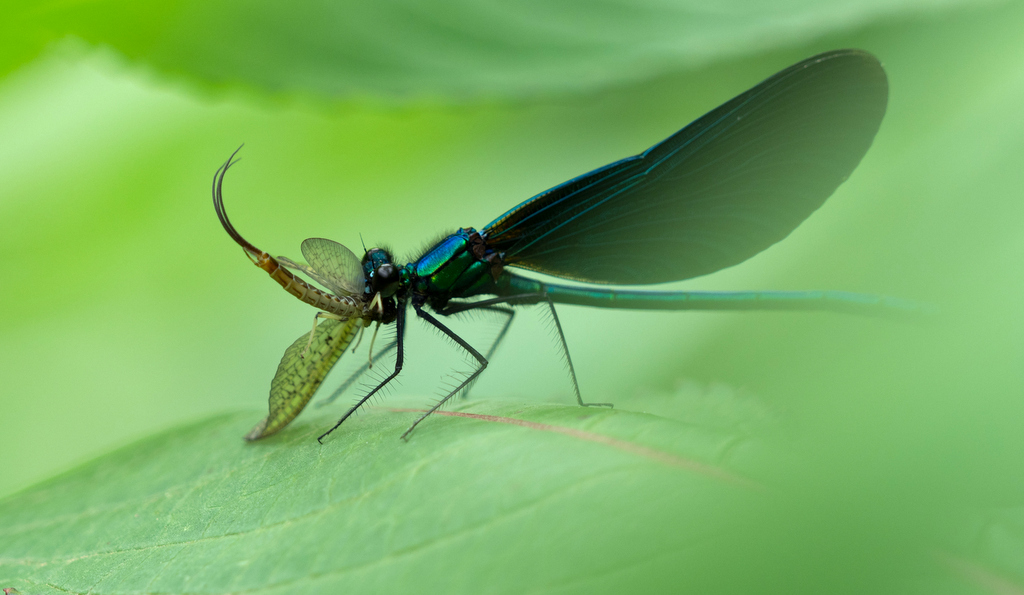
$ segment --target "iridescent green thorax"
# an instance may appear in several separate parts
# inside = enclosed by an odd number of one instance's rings
[[[432,303],[443,304],[453,297],[462,297],[474,295],[492,290],[494,282],[501,273],[502,267],[500,256],[492,250],[488,249],[484,241],[474,228],[463,228],[439,242],[414,263],[410,264],[415,280],[413,290],[420,295],[429,296]]]

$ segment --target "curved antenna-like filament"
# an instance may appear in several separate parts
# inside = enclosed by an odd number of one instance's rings
[[[213,201],[218,218],[229,235],[252,257],[257,258],[264,253],[242,237],[231,223],[227,215],[223,204],[222,187],[224,177],[229,168],[239,161],[235,157],[244,145],[237,148],[223,165],[219,168],[215,174],[213,182]]]
[[[241,236],[228,219],[223,203],[222,185],[224,177],[228,169],[238,161],[234,158],[242,147],[239,147],[223,165],[215,173],[213,184],[213,202],[219,219],[227,233],[240,245],[255,265],[267,272],[271,277],[289,293],[306,303],[342,318],[363,318],[369,321],[372,317],[373,311],[365,308],[364,300],[351,296],[336,296],[311,286],[293,274],[271,255],[257,248]]]

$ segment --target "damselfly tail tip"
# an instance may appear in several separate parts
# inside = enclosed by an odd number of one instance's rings
[[[881,296],[879,301],[883,309],[882,313],[899,319],[923,321],[939,315],[941,311],[938,305],[928,302],[924,302],[888,296]]]

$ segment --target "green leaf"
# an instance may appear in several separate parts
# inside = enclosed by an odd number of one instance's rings
[[[685,388],[670,401],[654,399],[673,419],[637,412],[483,401],[433,416],[406,443],[398,437],[421,409],[367,409],[320,445],[315,438],[335,417],[308,415],[277,435],[251,444],[240,439],[256,414],[249,412],[222,415],[151,437],[0,501],[0,585],[26,593],[232,593],[417,592],[474,593],[675,591],[682,583],[698,592],[877,592],[902,585],[900,592],[1014,592],[1020,578],[1019,510],[984,515],[947,511],[941,529],[922,530],[921,517],[932,523],[937,514],[919,494],[903,499],[842,472],[837,485],[811,463],[814,457],[776,440],[787,423],[746,395],[702,394]]]
[[[734,526],[728,512],[738,504],[764,498],[764,487],[748,475],[753,457],[765,454],[763,441],[744,431],[623,411],[593,411],[575,407],[479,402],[462,411],[443,412],[421,425],[408,443],[398,437],[419,412],[375,409],[348,422],[320,446],[315,439],[334,416],[306,416],[278,435],[252,444],[240,439],[253,420],[252,412],[219,416],[144,440],[0,502],[0,584],[31,593],[59,591],[100,593],[343,592],[481,592],[523,592],[541,590],[670,580],[686,565],[695,564]]]
[[[780,4],[738,0],[710,9],[706,2],[667,3],[654,0],[621,0],[565,3],[446,0],[426,4],[404,0],[330,2],[241,2],[236,0],[141,3],[122,0],[100,0],[83,3],[36,3],[16,30],[40,40],[72,36],[115,49],[131,59],[172,74],[215,85],[243,85],[266,92],[310,94],[331,97],[390,97],[396,101],[425,98],[464,101],[480,97],[524,98],[554,93],[585,91],[636,81],[725,58],[797,43],[899,17],[948,10],[951,6],[979,4],[972,0],[873,0],[860,2],[805,0]]]
[[[285,592],[358,590],[538,592],[655,591],[785,593],[1014,593],[1024,584],[1024,447],[1022,257],[1024,122],[1024,4],[867,25],[866,29],[595,94],[453,108],[423,104],[394,111],[371,103],[334,110],[234,96],[216,101],[111,63],[103,54],[68,63],[52,56],[6,78],[0,92],[0,245],[8,266],[0,293],[0,417],[4,434],[0,470],[5,494],[76,462],[189,418],[263,403],[280,351],[309,325],[309,311],[257,273],[222,232],[208,203],[209,176],[240,140],[247,141],[246,162],[229,189],[240,228],[266,248],[291,254],[305,236],[392,242],[406,255],[439,230],[485,223],[526,196],[649,145],[777,69],[823,49],[863,46],[882,58],[893,86],[890,107],[876,144],[847,184],[793,236],[750,262],[695,282],[689,289],[839,289],[871,291],[941,303],[942,321],[927,331],[832,316],[688,316],[567,309],[560,311],[586,397],[615,401],[617,410],[600,412],[476,402],[466,411],[592,432],[759,482],[758,491],[577,435],[458,417],[433,417],[403,446],[398,439],[413,414],[375,410],[353,418],[320,449],[313,438],[337,419],[308,412],[266,443],[244,445],[241,436],[265,411],[232,415],[153,437],[0,501],[0,586],[22,592],[219,592],[249,588]],[[0,18],[0,61],[28,60],[50,40],[75,33],[152,65],[144,45],[183,48],[169,31],[188,22],[179,4],[135,5],[88,2],[25,6]],[[570,399],[542,325],[525,309],[477,393],[523,400]],[[432,335],[419,342],[410,328],[410,364],[396,397],[430,389],[449,366]],[[740,386],[789,414],[781,447],[748,416],[716,415]],[[707,394],[689,409],[653,389],[687,379]],[[583,87],[586,73],[562,80],[539,68],[535,81]],[[622,411],[641,404],[677,422]],[[732,37],[722,36],[719,56],[732,52]],[[466,321],[472,333],[486,321]]]
[[[872,481],[830,483],[803,454],[777,439],[786,424],[747,395],[705,394],[685,389],[671,399],[652,399],[674,419],[633,412],[483,401],[432,417],[406,442],[397,438],[422,410],[372,409],[348,422],[321,445],[314,438],[335,419],[332,415],[306,416],[279,434],[253,443],[240,438],[257,415],[249,412],[219,416],[148,438],[0,501],[0,585],[27,593],[327,593],[331,592],[578,593],[673,590],[683,583],[699,592],[789,592],[804,585],[808,592],[876,592],[902,584],[907,592],[966,592],[1015,589],[1021,538],[1014,534],[1019,512],[983,516],[947,515],[938,539],[922,540],[920,495],[903,504]]]

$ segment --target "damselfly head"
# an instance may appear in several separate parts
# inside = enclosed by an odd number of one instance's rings
[[[399,286],[400,279],[398,267],[391,263],[386,263],[377,268],[372,278],[371,283],[373,289],[385,297],[390,297],[396,292]]]
[[[374,248],[367,251],[362,260],[363,268],[367,281],[367,290],[373,293],[380,294],[384,297],[391,297],[400,289],[401,280],[400,269],[392,261],[392,255],[384,248]]]

